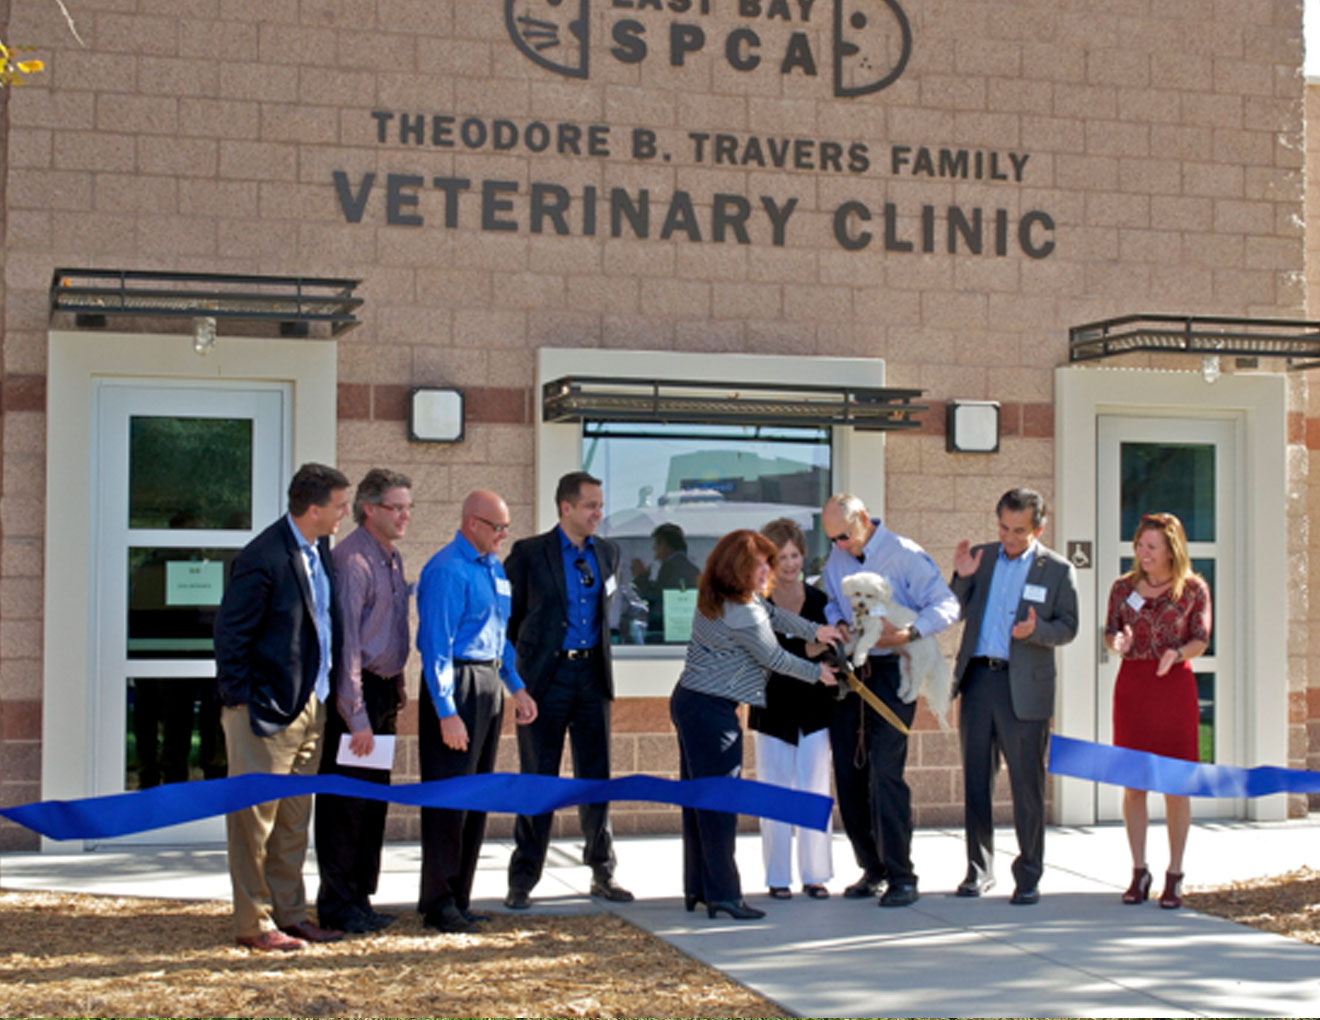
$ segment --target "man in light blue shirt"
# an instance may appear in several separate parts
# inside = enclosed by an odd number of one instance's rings
[[[993,787],[1001,758],[1008,767],[1019,853],[1013,865],[1015,888],[1010,901],[1017,906],[1038,903],[1044,851],[1046,754],[1055,687],[1055,648],[1074,639],[1078,625],[1075,572],[1070,563],[1038,542],[1045,525],[1046,507],[1043,497],[1032,489],[1016,488],[1004,493],[996,507],[999,541],[972,548],[966,540],[956,547],[951,587],[963,608],[966,624],[954,671],[959,695],[961,752],[963,760],[968,870],[956,894],[977,898],[994,886]]]
[[[509,533],[509,511],[503,499],[493,492],[477,489],[464,500],[461,525],[452,542],[435,554],[423,569],[417,588],[419,621],[418,640],[423,672],[419,709],[419,758],[423,782],[493,771],[502,719],[504,688],[512,695],[516,721],[522,726],[535,720],[538,711],[516,670],[514,651],[506,635],[511,606],[511,588],[496,554]],[[422,874],[419,907],[426,928],[443,932],[470,931],[480,918],[469,911],[471,890],[485,829],[485,812],[422,808]]]
[[[918,900],[917,878],[910,857],[912,830],[911,796],[904,777],[908,738],[870,709],[854,694],[848,694],[840,704],[830,727],[837,793],[842,821],[864,875],[843,892],[847,898],[869,898],[887,884],[879,903],[886,907],[908,906]],[[944,631],[959,618],[959,602],[942,577],[938,567],[917,543],[886,529],[878,518],[872,518],[859,497],[838,493],[825,504],[820,521],[833,547],[824,567],[822,584],[830,600],[826,608],[827,621],[845,630],[852,623],[852,608],[841,587],[843,578],[860,571],[877,572],[890,582],[895,600],[918,614],[913,624],[900,630],[884,619],[882,637],[868,658],[869,675],[861,679],[910,727],[917,707],[898,698],[901,675],[897,651],[912,641]]]

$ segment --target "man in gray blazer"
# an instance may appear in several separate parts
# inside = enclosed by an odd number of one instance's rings
[[[1028,906],[1039,901],[1039,880],[1043,871],[1046,753],[1055,692],[1055,648],[1073,640],[1079,628],[1075,572],[1065,559],[1039,543],[1046,519],[1046,502],[1037,491],[1017,487],[1003,494],[997,505],[999,541],[971,548],[966,540],[957,545],[950,587],[960,601],[966,623],[955,667],[956,691],[961,695],[959,720],[964,773],[965,813],[968,871],[956,895],[976,898],[994,885],[992,796],[1001,755],[1008,767],[1019,854],[1013,865],[1015,888],[1011,903]]]

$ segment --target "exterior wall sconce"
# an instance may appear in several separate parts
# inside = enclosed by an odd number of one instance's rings
[[[409,440],[423,442],[460,442],[464,437],[464,395],[459,389],[418,387],[411,389],[409,397]]]
[[[995,453],[999,452],[1000,428],[1000,403],[991,401],[951,401],[947,404],[946,417],[946,450],[950,452],[971,453]]]
[[[209,316],[193,318],[193,345],[195,353],[204,357],[210,353],[216,341],[217,331],[217,321],[215,317]]]

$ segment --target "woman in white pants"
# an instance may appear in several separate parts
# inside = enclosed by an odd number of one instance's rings
[[[828,727],[835,703],[834,689],[772,674],[767,683],[765,708],[751,707],[747,726],[755,732],[757,780],[788,788],[830,796],[831,758]],[[814,622],[825,623],[826,595],[819,589],[805,585],[802,574],[806,539],[797,523],[783,517],[766,525],[761,532],[779,548],[772,603]],[[763,858],[771,898],[791,899],[794,827],[785,823],[761,819]],[[820,900],[829,896],[825,885],[832,877],[832,832],[797,828],[798,867],[804,893]],[[780,644],[793,654],[815,660],[824,650],[825,646],[779,635]]]

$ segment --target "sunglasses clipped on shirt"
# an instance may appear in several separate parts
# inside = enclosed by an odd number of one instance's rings
[[[583,557],[579,557],[575,560],[574,565],[579,572],[583,588],[592,588],[595,582],[595,577],[589,563]]]

